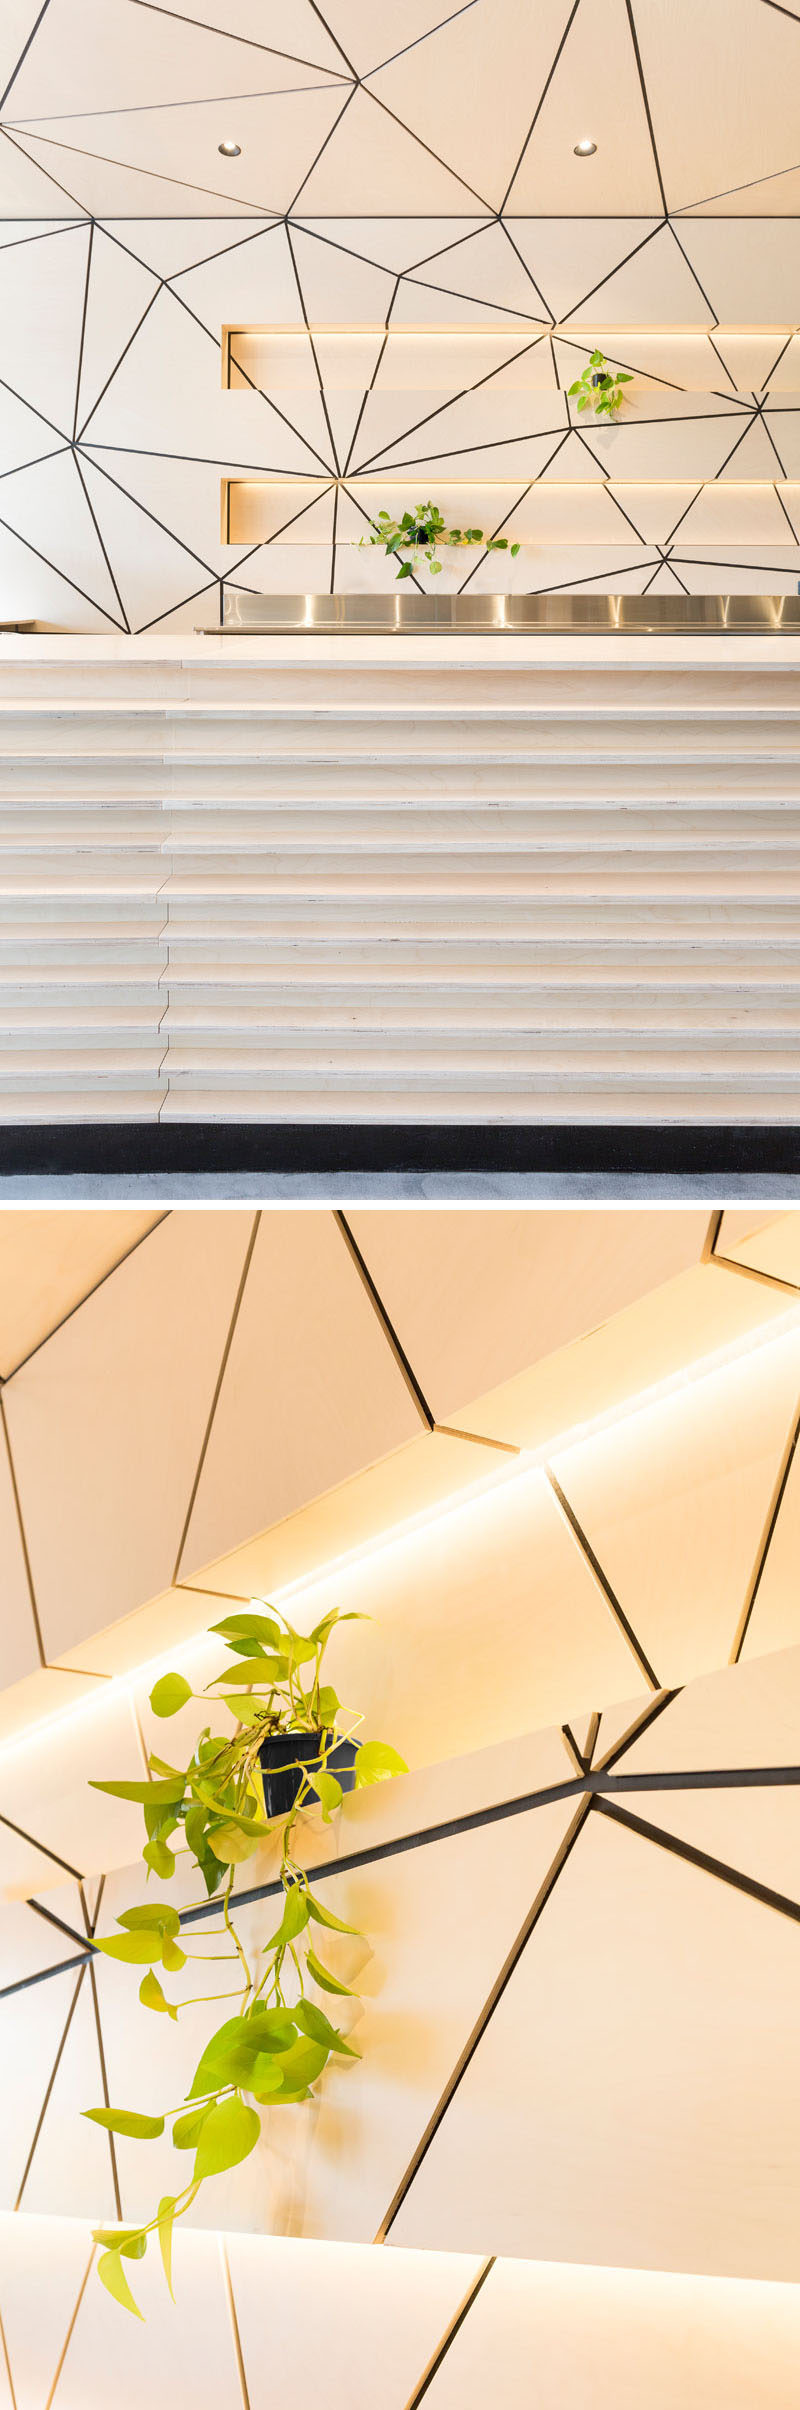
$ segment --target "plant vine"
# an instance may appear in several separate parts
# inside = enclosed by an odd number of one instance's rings
[[[358,1789],[408,1770],[395,1749],[356,1737],[361,1717],[344,1710],[333,1686],[321,1679],[326,1648],[339,1622],[362,1619],[332,1611],[306,1637],[296,1632],[279,1609],[254,1606],[211,1627],[231,1653],[231,1661],[200,1694],[177,1672],[162,1676],[149,1696],[154,1714],[169,1718],[195,1697],[213,1697],[235,1720],[232,1736],[203,1730],[185,1770],[151,1753],[149,1781],[95,1781],[93,1789],[142,1805],[146,1834],[142,1855],[149,1874],[166,1883],[175,1875],[179,1855],[189,1855],[205,1886],[204,1908],[220,1891],[215,1938],[224,1948],[192,1953],[178,1937],[183,1923],[177,1907],[151,1899],[117,1917],[120,1932],[92,1943],[106,1957],[144,1967],[138,1996],[144,2007],[177,2022],[184,2008],[205,2000],[236,1999],[237,2008],[207,2041],[190,2087],[180,2104],[155,2116],[103,2106],[83,2113],[111,2133],[145,2141],[161,2137],[170,2118],[174,2148],[194,2154],[188,2182],[160,2200],[153,2217],[139,2226],[95,2230],[101,2280],[118,2303],[140,2317],[123,2263],[143,2258],[150,2235],[157,2234],[167,2282],[172,2293],[172,2238],[175,2221],[190,2209],[203,2182],[246,2159],[259,2139],[263,2109],[306,2102],[331,2058],[347,2061],[361,2054],[306,1989],[345,1999],[356,1996],[317,1955],[323,1931],[355,1934],[316,1897],[296,1853],[298,1821],[313,1806],[327,1823],[341,1806],[344,1786]],[[236,1868],[279,1832],[282,1917],[253,1962],[233,1917]],[[210,1956],[227,1962],[240,1978],[233,1989],[176,2002],[168,1997],[156,1967],[169,1977]],[[285,1805],[281,1814],[267,1812],[283,1783]]]
[[[483,546],[487,552],[506,550],[515,558],[521,549],[518,542],[510,544],[506,537],[486,537],[481,528],[448,528],[439,506],[429,501],[405,512],[398,521],[383,509],[370,524],[369,532],[359,540],[359,547],[380,545],[388,557],[398,557],[397,579],[404,579],[416,572],[422,560],[426,561],[432,577],[442,572],[442,562],[437,557],[437,547],[462,547]]]

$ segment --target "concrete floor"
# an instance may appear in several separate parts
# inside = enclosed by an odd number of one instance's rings
[[[148,1201],[225,1203],[229,1201],[339,1203],[370,1200],[390,1205],[407,1202],[497,1202],[564,1203],[646,1200],[655,1204],[704,1200],[713,1205],[755,1201],[790,1203],[800,1197],[800,1177],[787,1175],[702,1175],[640,1174],[618,1175],[576,1174],[326,1174],[266,1175],[254,1174],[117,1175],[0,1176],[0,1208],[19,1202],[63,1203]]]

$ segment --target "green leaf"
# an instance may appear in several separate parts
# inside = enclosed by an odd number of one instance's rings
[[[131,2293],[118,2250],[114,2249],[104,2253],[98,2261],[98,2274],[102,2283],[115,2300],[138,2318],[142,2320],[142,2315]]]
[[[198,2144],[194,2170],[194,2182],[200,2182],[205,2178],[224,2171],[241,2162],[255,2147],[260,2135],[260,2119],[257,2112],[236,2097],[217,2103],[210,2111],[204,2123]]]
[[[215,1633],[223,1637],[226,1641],[255,1640],[262,1642],[270,1649],[280,1648],[281,1635],[278,1624],[271,1618],[259,1613],[248,1611],[224,1619],[210,1628]]]
[[[409,1772],[408,1766],[396,1750],[389,1745],[378,1742],[366,1742],[358,1748],[355,1766],[355,1785],[356,1789]]]
[[[316,1695],[320,1721],[323,1727],[330,1728],[341,1703],[335,1690],[331,1685],[323,1685]]]
[[[511,545],[510,549],[512,558],[516,558],[519,553],[521,548],[520,542]]]
[[[93,2242],[110,2250],[119,2250],[131,2257],[143,2257],[146,2245],[146,2236],[141,2229],[106,2229],[93,2230]]]
[[[142,1851],[143,1859],[150,1869],[162,1880],[170,1880],[174,1874],[176,1861],[174,1854],[162,1839],[154,1838],[146,1843]]]
[[[208,1836],[209,1846],[215,1857],[224,1865],[240,1864],[254,1853],[265,1833],[270,1828],[259,1822],[249,1827],[242,1822],[232,1820],[210,1831]]]
[[[283,1913],[280,1924],[265,1946],[266,1951],[283,1947],[300,1933],[308,1923],[310,1913],[307,1895],[299,1884],[294,1884],[285,1893]]]
[[[288,1660],[284,1654],[258,1657],[248,1657],[236,1664],[227,1664],[215,1679],[216,1684],[224,1683],[226,1687],[256,1685],[266,1689],[287,1680],[289,1667]]]
[[[175,2122],[172,2135],[173,2145],[179,2149],[194,2149],[198,2141],[202,2126],[210,2110],[206,2105],[181,2116]]]
[[[170,2295],[175,2300],[172,2282],[172,2232],[176,2202],[174,2197],[166,2196],[160,2201],[157,2214],[158,2222],[157,2228],[163,2266]]]
[[[160,1963],[162,1958],[163,1936],[155,1928],[93,1941],[92,1945],[95,1950],[110,1958],[133,1964]]]
[[[409,577],[412,573],[411,563],[405,562],[399,568],[397,574],[398,581]]]
[[[284,1642],[284,1649],[293,1664],[300,1665],[310,1662],[316,1657],[316,1651],[315,1644],[309,1639],[290,1630]]]
[[[168,2001],[158,1978],[152,1968],[145,1974],[139,1989],[139,1997],[141,2004],[152,2010],[168,2014],[173,2021],[177,2021],[178,2013],[177,2008]]]
[[[251,1725],[262,1719],[265,1713],[263,1702],[245,1691],[239,1696],[223,1694],[223,1702],[242,1725]]]
[[[354,1996],[351,1987],[339,1982],[320,1962],[310,1947],[307,1954],[307,1968],[315,1982],[328,1993],[350,1997]]]
[[[132,1931],[142,1929],[159,1931],[163,1934],[176,1935],[180,1928],[179,1912],[169,1904],[147,1903],[122,1912],[117,1919],[118,1924]]]
[[[312,1779],[313,1787],[321,1803],[323,1821],[330,1822],[331,1816],[341,1805],[343,1796],[342,1787],[336,1776],[321,1770],[314,1772]]]
[[[185,1777],[181,1775],[169,1780],[140,1782],[120,1781],[93,1781],[88,1785],[107,1795],[152,1808],[176,1804],[182,1800],[185,1788]]]
[[[121,2240],[119,2235],[116,2239],[116,2246],[122,2253],[124,2257],[138,2260],[145,2256],[147,2236],[143,2230],[130,2230]]]
[[[165,1675],[158,1680],[150,1694],[150,1705],[154,1713],[160,1717],[167,1718],[175,1714],[192,1696],[191,1685],[179,1674],[173,1672]]]
[[[304,2033],[313,2041],[324,2047],[326,2052],[359,2057],[359,2053],[330,2022],[321,2009],[315,2004],[303,1999],[297,2003],[294,2011],[295,2021]]]
[[[275,2105],[280,2106],[305,2095],[325,2066],[329,2053],[326,2046],[310,2037],[299,2036],[291,2049],[284,2056],[281,2063],[283,2081],[281,2091],[275,2095]]]
[[[163,1964],[166,1971],[171,1972],[178,1972],[186,1965],[186,1952],[168,1935],[163,1938]]]
[[[152,2117],[137,2113],[105,2108],[81,2112],[85,2117],[113,2133],[132,2138],[143,2139],[157,2139],[164,2131],[164,2117]]]
[[[343,1613],[337,1609],[333,1609],[311,1631],[310,1638],[316,1643],[326,1643],[334,1626],[353,1620],[374,1620],[369,1616],[357,1611],[351,1610]]]
[[[282,2091],[284,2083],[283,2062],[278,2057],[260,2053],[256,2057],[246,2078],[242,2078],[244,2087],[259,2101],[266,2103]]]
[[[329,1929],[356,1936],[360,1938],[359,1929],[340,1919],[322,1905],[310,1891],[306,1895],[308,1900],[309,1916],[314,1920]]]

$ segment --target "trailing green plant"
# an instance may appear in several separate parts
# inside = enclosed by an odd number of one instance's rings
[[[158,2116],[104,2106],[83,2113],[110,2133],[145,2141],[161,2137],[170,2118],[175,2149],[193,2155],[189,2181],[161,2199],[154,2215],[139,2227],[95,2231],[100,2279],[119,2304],[141,2317],[122,2263],[143,2258],[149,2235],[157,2233],[170,2293],[173,2222],[188,2211],[204,2181],[247,2158],[260,2137],[262,2109],[306,2102],[331,2058],[346,2062],[361,2053],[308,1993],[307,1984],[338,2000],[356,1996],[319,1957],[324,1932],[356,1933],[317,1898],[295,1853],[297,1821],[313,1806],[327,1823],[342,1805],[342,1786],[330,1762],[345,1741],[356,1789],[407,1771],[404,1761],[389,1745],[353,1738],[361,1718],[343,1709],[334,1687],[321,1679],[325,1653],[338,1622],[362,1618],[331,1612],[305,1638],[278,1609],[251,1607],[211,1627],[230,1652],[231,1662],[198,1694],[179,1672],[162,1675],[149,1696],[154,1714],[168,1719],[195,1697],[213,1698],[234,1719],[232,1735],[204,1728],[185,1771],[151,1753],[149,1781],[95,1781],[91,1788],[142,1805],[146,1834],[142,1855],[149,1875],[165,1883],[174,1876],[179,1855],[189,1854],[205,1886],[202,1908],[222,1892],[214,1917],[221,1949],[190,1951],[177,1908],[154,1898],[124,1911],[116,1920],[121,1931],[92,1944],[104,1956],[144,1968],[138,1997],[145,2008],[175,2021],[199,1999],[235,1999],[237,2006],[208,2040],[182,2103]],[[254,1963],[247,1953],[231,1913],[235,1871],[266,1838],[279,1836],[282,1914]],[[208,1956],[227,1961],[240,1977],[234,1989],[177,2002],[169,1998],[161,1980]],[[298,1736],[298,1757],[280,1763],[298,1787],[284,1816],[268,1818],[260,1751],[285,1734]]]
[[[606,415],[612,417],[618,413],[623,401],[622,386],[634,380],[630,372],[610,370],[602,351],[595,350],[578,378],[568,389],[569,396],[578,396],[577,409],[580,413],[591,407],[595,416]]]
[[[360,539],[359,548],[378,545],[390,556],[409,556],[399,558],[398,579],[408,578],[418,569],[421,560],[426,560],[432,576],[441,573],[442,563],[437,557],[436,547],[483,546],[486,551],[510,550],[511,557],[516,557],[520,549],[519,542],[510,544],[506,537],[486,537],[481,528],[448,528],[439,506],[429,501],[405,512],[399,520],[393,519],[386,510],[379,511],[367,534]]]

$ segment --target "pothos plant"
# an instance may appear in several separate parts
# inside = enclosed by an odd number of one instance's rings
[[[486,537],[481,528],[448,528],[438,505],[428,502],[405,512],[399,520],[394,519],[383,509],[370,524],[369,533],[360,539],[359,548],[378,545],[391,557],[398,556],[397,579],[407,579],[419,566],[421,559],[426,561],[432,576],[441,573],[442,563],[437,557],[436,547],[483,546],[487,552],[509,550],[512,558],[520,551],[520,543],[510,544],[506,537]]]
[[[569,396],[577,396],[577,409],[580,414],[591,406],[595,416],[606,415],[613,417],[618,413],[623,401],[622,387],[633,380],[632,373],[610,370],[602,351],[595,350],[576,381],[568,389]]]
[[[407,1770],[401,1756],[387,1745],[354,1737],[361,1718],[343,1709],[333,1686],[322,1680],[323,1658],[339,1620],[361,1620],[332,1611],[304,1638],[279,1610],[236,1612],[211,1628],[229,1650],[231,1660],[199,1695],[179,1672],[165,1674],[149,1698],[154,1714],[167,1719],[194,1697],[212,1697],[234,1719],[232,1734],[204,1728],[185,1771],[151,1753],[148,1782],[97,1781],[90,1787],[143,1806],[146,1836],[142,1854],[150,1878],[172,1880],[180,1854],[189,1856],[204,1885],[203,1909],[219,1892],[214,1953],[187,1949],[178,1909],[154,1898],[124,1911],[116,1920],[121,1931],[92,1945],[105,1956],[144,1968],[138,1996],[145,2008],[175,2021],[200,1999],[230,1999],[238,2004],[207,2042],[184,2100],[158,2116],[104,2106],[83,2113],[113,2134],[147,2141],[161,2136],[171,2118],[173,2146],[192,2157],[188,2182],[160,2200],[154,2215],[140,2226],[96,2231],[99,2276],[115,2300],[140,2317],[123,2264],[143,2257],[150,2234],[157,2234],[170,2292],[173,2225],[190,2207],[204,2181],[246,2159],[259,2140],[262,2110],[309,2101],[329,2059],[349,2060],[361,2054],[307,1990],[347,1999],[355,1995],[319,1956],[324,1932],[355,1933],[315,1895],[296,1853],[298,1823],[313,1806],[327,1823],[340,1807],[344,1788],[361,1788]],[[255,1958],[244,1946],[232,1912],[235,1872],[265,1838],[279,1836],[282,1914]],[[169,1977],[208,1955],[227,1961],[239,1978],[233,1990],[170,2000],[155,1967]]]

